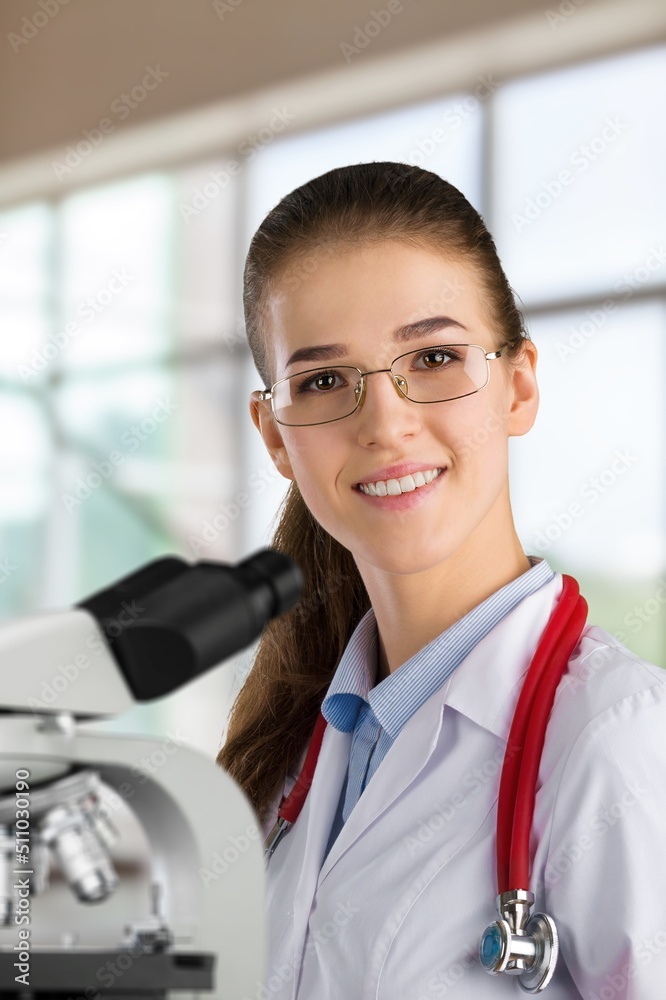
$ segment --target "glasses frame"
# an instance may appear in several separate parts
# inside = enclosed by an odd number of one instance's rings
[[[395,358],[388,369],[378,369],[362,372],[357,366],[347,365],[332,365],[331,368],[349,368],[358,372],[361,385],[359,392],[357,382],[354,389],[357,400],[354,409],[342,416],[323,421],[312,422],[304,424],[289,424],[278,419],[274,408],[274,391],[276,386],[298,376],[317,371],[327,371],[327,368],[320,366],[290,375],[278,380],[268,389],[259,390],[259,400],[271,401],[271,411],[276,422],[283,426],[301,427],[306,426],[314,426],[338,421],[352,415],[363,403],[365,396],[367,375],[382,372],[389,372],[396,390],[400,396],[418,404],[425,405],[436,402],[447,402],[474,394],[487,386],[490,378],[490,370],[489,361],[501,357],[505,348],[492,352],[486,352],[485,348],[476,344],[449,343],[435,345],[406,352]],[[434,400],[424,401],[412,400],[403,389],[400,383],[405,383],[404,378],[393,371],[393,367],[398,361],[407,356],[419,354],[446,347],[470,347],[480,350],[484,356],[487,371],[486,380],[482,386],[468,393],[442,400]]]

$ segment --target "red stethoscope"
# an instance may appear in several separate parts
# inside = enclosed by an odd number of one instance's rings
[[[552,917],[542,913],[530,913],[535,897],[527,888],[511,888],[529,885],[529,844],[538,774],[545,734],[557,687],[586,624],[588,606],[574,578],[563,573],[563,589],[535,652],[517,702],[504,756],[499,790],[496,844],[499,918],[486,928],[479,943],[479,959],[484,970],[493,975],[503,972],[519,976],[519,985],[526,993],[537,993],[544,989],[553,977],[559,951],[557,930]],[[320,711],[302,770],[290,794],[280,805],[277,822],[265,841],[265,860],[269,860],[280,840],[297,819],[311,785],[327,721]]]

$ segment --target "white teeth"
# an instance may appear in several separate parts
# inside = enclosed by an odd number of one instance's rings
[[[390,479],[386,481],[379,481],[375,483],[359,484],[359,489],[366,494],[373,496],[393,496],[412,491],[430,483],[440,474],[439,468],[423,472],[419,472],[396,479]]]

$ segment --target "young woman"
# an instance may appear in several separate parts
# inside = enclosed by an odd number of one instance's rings
[[[219,761],[244,788],[268,836],[300,770],[321,710],[326,724],[312,784],[297,821],[275,848],[267,868],[269,951],[265,977],[257,982],[257,998],[420,1000],[445,997],[480,999],[521,994],[516,975],[489,975],[478,959],[479,938],[497,914],[496,831],[500,774],[512,719],[529,664],[563,591],[563,575],[522,549],[512,518],[508,476],[508,438],[529,432],[538,411],[537,356],[483,220],[458,190],[434,173],[400,163],[372,162],[332,170],[291,192],[268,214],[252,239],[245,267],[244,304],[249,345],[265,390],[252,393],[249,410],[276,467],[291,483],[271,545],[293,557],[305,574],[304,598],[292,612],[268,623],[252,671],[236,699]],[[529,859],[536,910],[551,916],[559,934],[559,957],[548,987],[550,998],[661,1000],[666,980],[666,915],[660,826],[666,819],[666,673],[642,661],[601,628],[585,625],[559,682],[538,770]]]

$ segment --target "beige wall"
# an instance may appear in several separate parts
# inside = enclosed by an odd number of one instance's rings
[[[142,82],[147,66],[160,67],[169,76],[128,115],[127,122],[134,126],[329,70],[343,71],[347,65],[340,43],[353,43],[355,29],[369,21],[372,11],[386,10],[389,0],[335,0],[232,0],[218,14],[212,0],[66,0],[2,0],[0,7],[1,60],[0,65],[0,162],[13,161],[81,138],[82,129],[95,127],[115,99]],[[471,0],[456,3],[437,0],[390,0],[395,12],[389,22],[360,54],[351,56],[349,65],[370,62],[438,40],[451,41],[475,28],[484,31],[530,13],[543,31],[545,63],[576,58],[576,46],[570,42],[592,12],[619,6],[599,0]],[[635,8],[631,32],[590,32],[590,43],[607,52],[639,39],[655,40],[655,25],[647,12],[665,8],[663,2],[624,2],[625,9]],[[562,5],[574,12],[555,25],[547,23],[546,11]],[[25,17],[47,24],[26,29]],[[35,34],[28,42],[16,38],[22,32]]]

